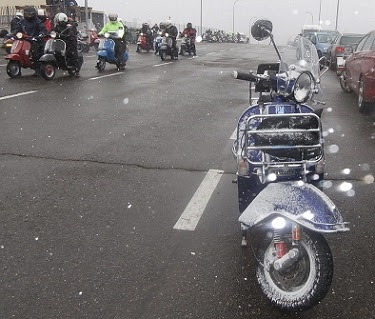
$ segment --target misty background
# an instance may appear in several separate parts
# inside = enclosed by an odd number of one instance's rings
[[[314,23],[318,25],[320,1],[322,6],[320,19],[324,29],[334,30],[336,25],[336,14],[338,0],[277,0],[260,1],[248,0],[239,0],[234,4],[235,0],[202,0],[203,8],[203,27],[221,29],[227,32],[232,32],[233,24],[233,4],[235,19],[235,32],[242,32],[249,35],[249,27],[256,17],[270,18],[274,25],[274,33],[276,42],[283,44],[289,37],[297,34],[304,24],[312,24],[312,18]],[[117,13],[125,21],[140,23],[144,22],[159,23],[166,20],[170,17],[174,23],[183,25],[190,21],[196,26],[200,25],[201,0],[160,0],[156,1],[152,0],[137,1],[133,0],[88,0],[88,4],[95,10],[99,10],[108,13]],[[338,23],[338,30],[342,33],[366,33],[375,28],[373,18],[375,6],[375,0],[340,0]],[[79,5],[84,6],[85,0],[78,0]]]

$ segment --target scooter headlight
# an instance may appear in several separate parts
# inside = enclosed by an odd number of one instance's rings
[[[16,33],[16,37],[19,39],[22,39],[23,35],[21,32],[17,32],[19,33]]]
[[[281,217],[276,217],[276,218],[272,220],[272,227],[275,229],[282,229],[286,226],[286,222],[285,218]]]
[[[164,34],[166,35],[164,36],[169,37],[169,34],[167,33]]]
[[[297,103],[304,103],[310,99],[314,91],[315,84],[312,75],[308,72],[304,72],[299,75],[299,76],[296,81],[293,92],[294,98]]]
[[[52,39],[56,38],[57,34],[55,31],[52,31],[50,34],[51,38],[54,38]]]
[[[111,35],[107,32],[104,34],[105,38],[107,38]]]

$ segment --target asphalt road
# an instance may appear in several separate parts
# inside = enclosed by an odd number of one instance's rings
[[[318,307],[303,313],[285,314],[272,307],[262,294],[255,281],[255,264],[250,251],[240,247],[240,239],[235,180],[235,162],[231,154],[231,137],[238,118],[248,103],[248,84],[231,78],[229,71],[255,69],[260,61],[275,61],[277,57],[269,45],[199,44],[197,58],[182,57],[177,61],[162,61],[151,53],[136,54],[134,46],[130,48],[130,58],[125,72],[116,72],[111,65],[101,75],[95,70],[95,53],[86,55],[81,78],[70,78],[61,71],[52,83],[32,76],[30,71],[25,71],[23,77],[15,80],[7,78],[4,60],[0,60],[0,295],[0,318],[50,319],[83,318],[155,319],[160,318],[238,319],[251,318],[374,318],[375,280],[374,252],[375,192],[374,182],[375,118],[373,113],[360,114],[356,108],[354,95],[342,93],[335,74],[327,72],[323,79],[324,101],[323,125],[326,137],[328,194],[350,224],[351,232],[328,237],[334,257],[335,273],[330,292]],[[194,231],[184,231],[173,228],[208,173],[216,172],[217,184]],[[343,182],[353,183],[353,192],[339,191]]]

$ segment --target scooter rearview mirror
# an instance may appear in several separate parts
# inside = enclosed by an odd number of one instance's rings
[[[251,28],[251,34],[255,40],[260,41],[262,41],[266,39],[271,35],[273,28],[272,22],[268,20],[262,19],[255,21]]]

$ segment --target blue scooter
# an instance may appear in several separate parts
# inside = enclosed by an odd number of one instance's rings
[[[294,43],[294,47],[285,47],[282,57],[274,42],[272,32],[272,23],[267,20],[257,20],[252,27],[252,36],[259,42],[270,37],[280,62],[276,63],[260,64],[256,74],[233,71],[233,77],[255,83],[255,92],[259,93],[256,103],[247,108],[240,117],[237,126],[237,137],[234,142],[232,151],[237,161],[237,180],[243,248],[248,245],[248,235],[252,235],[249,242],[258,261],[256,274],[258,282],[263,292],[273,305],[285,311],[304,311],[316,305],[327,295],[333,276],[333,260],[331,251],[327,242],[323,235],[349,231],[336,205],[322,192],[320,183],[324,176],[325,155],[321,121],[321,113],[306,104],[312,97],[319,91],[320,75],[319,58],[316,49],[310,41],[301,37]]]
[[[96,68],[101,72],[105,71],[106,63],[112,64],[116,64],[117,70],[121,70],[125,69],[125,65],[129,57],[127,50],[124,54],[123,63],[120,62],[115,56],[115,45],[116,45],[114,40],[117,39],[122,38],[121,33],[120,35],[118,31],[105,33],[105,39],[101,39],[99,45],[97,54],[98,58]]]

